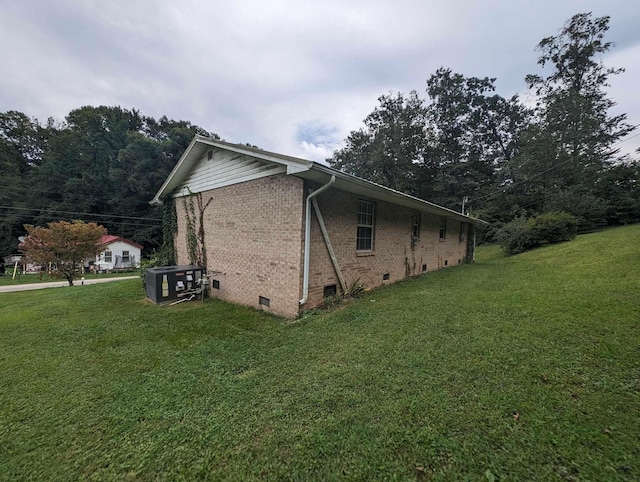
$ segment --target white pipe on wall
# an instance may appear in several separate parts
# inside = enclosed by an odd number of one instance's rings
[[[311,200],[330,187],[336,180],[335,175],[332,176],[328,183],[322,186],[307,196],[305,210],[305,229],[304,252],[303,279],[303,297],[299,300],[299,304],[302,305],[306,303],[308,298],[309,284],[309,266],[310,252],[311,222]]]

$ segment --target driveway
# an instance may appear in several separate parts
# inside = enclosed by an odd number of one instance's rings
[[[55,281],[57,282],[33,283],[14,285],[0,286],[0,293],[42,289],[47,288],[52,288],[67,287],[69,286],[67,281]],[[140,279],[140,276],[124,276],[122,277],[91,279],[84,280],[84,285],[96,284],[101,283],[133,279]],[[79,278],[74,281],[74,287],[82,286],[82,282]]]

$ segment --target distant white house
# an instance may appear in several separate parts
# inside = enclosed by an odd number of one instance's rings
[[[3,262],[4,262],[5,270],[10,270],[17,266],[24,273],[35,273],[41,270],[40,266],[32,263],[27,263],[25,257],[21,254],[12,254],[4,257]]]
[[[142,246],[130,240],[114,235],[104,235],[99,242],[102,251],[97,255],[94,266],[98,271],[108,271],[116,269],[137,268],[140,266],[141,254]]]

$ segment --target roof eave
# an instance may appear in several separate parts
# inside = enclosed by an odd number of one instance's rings
[[[314,162],[310,171],[319,173],[328,179],[335,175],[337,179],[343,181],[343,184],[357,186],[363,195],[368,195],[373,198],[391,202],[419,210],[452,218],[462,222],[467,222],[476,224],[489,225],[490,223],[452,210],[424,200],[392,189],[370,181],[345,173],[324,165]],[[309,179],[314,177],[309,173],[302,173],[297,176]],[[354,189],[345,189],[352,192]],[[335,187],[340,188],[340,183]]]
[[[169,195],[182,183],[202,154],[207,146],[215,147],[286,166],[288,175],[292,175],[306,179],[326,182],[330,177],[335,175],[337,179],[341,181],[336,188],[341,184],[345,190],[358,193],[415,209],[448,217],[464,222],[468,222],[476,224],[489,225],[489,223],[418,198],[340,171],[316,162],[266,151],[256,148],[234,144],[196,134],[176,165],[149,204],[156,205],[163,205],[162,199]],[[203,145],[202,152],[196,152],[194,157],[191,154],[198,144]]]
[[[153,205],[163,205],[162,198],[165,198],[179,186],[189,173],[194,164],[199,160],[200,156],[192,157],[191,154],[198,144],[206,146],[216,147],[281,165],[285,165],[287,169],[287,174],[295,174],[311,169],[314,163],[303,159],[280,155],[259,149],[226,142],[206,137],[200,135],[196,135],[187,148],[163,184],[154,197],[149,203]]]

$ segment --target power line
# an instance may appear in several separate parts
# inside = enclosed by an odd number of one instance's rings
[[[620,141],[615,144],[612,145],[612,147],[614,147],[620,144],[636,137],[640,136],[640,133],[638,133],[634,135],[626,138],[625,139]],[[640,126],[640,124],[633,126],[634,129],[639,126]]]
[[[566,161],[560,162],[549,168],[539,172],[532,175],[526,179],[514,183],[505,187],[508,188],[512,188],[518,185],[524,184],[529,182],[534,179],[539,177],[544,174],[555,169],[560,166],[573,161],[573,159],[567,159]],[[476,201],[486,199],[490,199],[502,193],[499,191],[494,193],[490,193],[485,195],[470,199],[470,201]],[[611,145],[611,147],[616,147],[616,146],[633,138],[640,136],[640,133],[634,135],[623,140],[617,142]],[[640,124],[637,124],[631,127],[632,130],[640,126]]]
[[[67,192],[52,191],[48,190],[36,189],[29,187],[22,187],[13,185],[9,183],[6,183],[0,180],[0,185],[5,185],[13,191],[18,191],[27,192],[31,194],[49,194],[63,196],[69,193]],[[106,201],[110,201],[112,198],[101,197],[97,196],[92,196],[91,199],[95,200]],[[137,205],[147,205],[150,203],[143,201],[139,201],[134,203]]]
[[[101,217],[114,218],[135,220],[150,221],[155,221],[162,222],[162,219],[158,218],[150,218],[104,214],[92,213],[84,212],[62,211],[64,210],[46,209],[24,208],[9,206],[1,206],[0,204],[0,208],[16,210],[22,211],[43,212],[63,214],[72,215],[79,215],[93,217]]]

